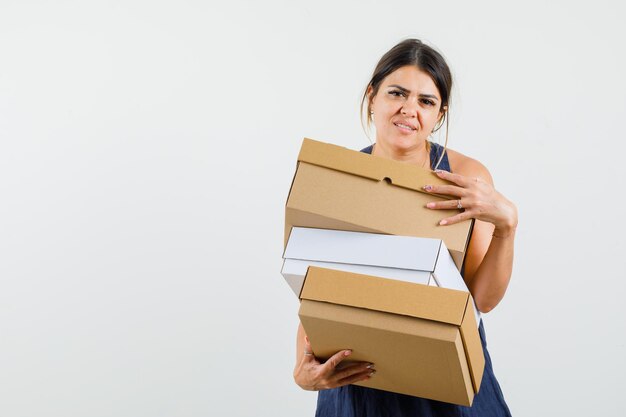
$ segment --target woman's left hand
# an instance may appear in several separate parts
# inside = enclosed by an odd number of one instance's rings
[[[439,225],[450,225],[472,218],[494,224],[496,231],[508,233],[515,229],[517,225],[517,210],[515,206],[494,188],[490,177],[487,181],[478,177],[469,177],[445,171],[438,170],[434,173],[440,178],[451,182],[454,184],[442,185],[427,185],[422,188],[429,193],[441,194],[456,197],[456,199],[429,203],[425,206],[430,209],[465,209],[460,213],[442,220]]]

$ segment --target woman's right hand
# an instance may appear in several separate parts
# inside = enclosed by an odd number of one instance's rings
[[[366,362],[355,362],[339,369],[336,368],[341,362],[349,357],[352,351],[348,350],[343,350],[336,353],[323,363],[319,362],[314,355],[307,337],[301,325],[298,330],[298,345],[297,363],[294,372],[294,380],[302,389],[314,391],[338,387],[369,379],[376,372],[373,368],[373,364]]]

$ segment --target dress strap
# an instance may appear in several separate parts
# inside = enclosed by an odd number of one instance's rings
[[[431,148],[430,153],[431,169],[439,168],[438,169],[446,171],[451,172],[451,168],[449,163],[447,151],[444,153],[444,147],[438,143],[430,142]],[[438,167],[435,167],[441,156],[443,152],[443,157],[440,162]]]

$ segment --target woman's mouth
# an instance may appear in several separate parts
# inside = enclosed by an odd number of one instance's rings
[[[412,132],[416,130],[416,129],[409,125],[397,122],[394,123],[394,125],[400,129],[407,132]]]

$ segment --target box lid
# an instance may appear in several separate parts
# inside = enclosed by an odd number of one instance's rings
[[[341,146],[325,143],[306,138],[305,137],[297,160],[328,168],[345,172],[378,181],[387,181],[394,185],[431,195],[437,195],[425,192],[422,188],[424,184],[443,185],[451,183],[434,175],[431,170],[424,169],[416,165],[410,164],[355,151]]]
[[[320,301],[343,305],[368,309],[430,320],[459,326],[462,324],[470,296],[467,292],[435,287],[412,283],[310,266],[300,296],[304,300]]]
[[[302,300],[317,301],[384,312],[429,320],[452,325],[458,326],[463,343],[472,381],[474,392],[479,392],[484,370],[485,359],[473,310],[473,301],[469,292],[436,287],[322,268],[310,266],[300,296]]]
[[[442,241],[437,239],[377,234],[312,228],[292,227],[284,257],[290,259],[321,261],[347,264],[368,265],[382,267],[407,269],[433,272],[437,263],[439,252],[442,246]]]
[[[458,209],[440,210],[430,210],[425,207],[428,202],[446,200],[451,197],[428,194],[421,188],[427,184],[450,184],[429,171],[411,164],[374,156],[335,145],[304,139],[299,156],[299,160],[287,201],[285,217],[285,247],[292,226],[299,226],[442,239],[446,244],[457,268],[461,269],[473,223],[473,219],[446,226],[439,225],[440,219],[459,213]]]

